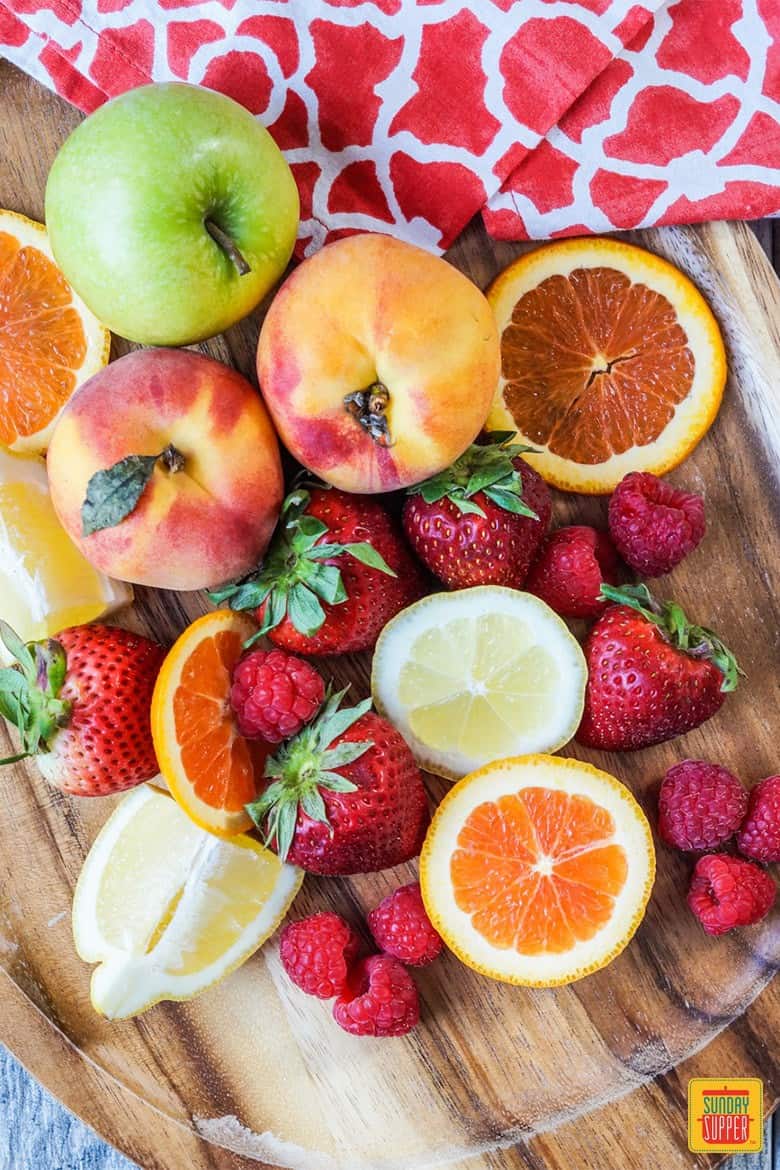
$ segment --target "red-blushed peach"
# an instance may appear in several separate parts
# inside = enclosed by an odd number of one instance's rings
[[[264,320],[258,347],[259,385],[284,444],[302,464],[328,482],[348,492],[369,493],[393,490],[416,483],[450,465],[476,437],[485,421],[498,382],[500,366],[499,338],[492,311],[481,291],[452,265],[418,248],[384,235],[364,234],[334,242],[300,265],[281,287]]]
[[[58,422],[49,447],[47,459],[51,497],[62,524],[91,563],[112,577],[140,584],[184,591],[212,586],[249,572],[263,555],[276,523],[284,490],[277,437],[260,396],[243,376],[221,363],[187,350],[150,349],[129,353],[87,381],[69,403]],[[136,505],[125,519],[84,536],[82,510],[91,478],[132,455],[154,456],[172,448],[181,459],[157,459]]]

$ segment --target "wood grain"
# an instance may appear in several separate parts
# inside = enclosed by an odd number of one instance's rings
[[[136,1021],[108,1025],[88,1005],[88,971],[74,956],[67,913],[82,858],[114,802],[70,800],[46,787],[32,768],[17,768],[0,789],[0,1036],[67,1104],[144,1166],[242,1167],[277,1164],[344,1170],[414,1166],[461,1158],[474,1170],[706,1166],[708,1160],[686,1153],[685,1090],[690,1075],[760,1075],[771,1108],[780,1079],[772,1036],[780,1019],[777,985],[770,982],[780,958],[780,915],[732,938],[706,940],[681,904],[688,863],[664,850],[647,919],[630,948],[612,966],[567,990],[525,992],[489,983],[447,957],[419,977],[425,1023],[406,1040],[383,1044],[356,1040],[336,1030],[325,1007],[304,999],[282,978],[272,944],[223,985],[188,1005],[162,1005]],[[674,574],[675,594],[697,619],[716,626],[739,652],[748,679],[715,721],[675,743],[625,758],[575,751],[619,775],[652,810],[655,786],[668,765],[686,754],[717,757],[751,782],[777,767],[780,540],[773,512],[780,500],[777,474],[780,437],[774,374],[780,354],[780,291],[758,246],[745,226],[716,225],[637,234],[637,240],[673,259],[703,287],[727,332],[732,372],[724,408],[710,436],[672,479],[706,493],[710,528],[705,545]],[[72,110],[1,62],[0,204],[40,218],[46,173],[56,148],[78,117]],[[308,881],[294,908],[297,916],[330,905],[354,919],[414,868],[345,881]],[[142,591],[125,622],[169,640],[208,605],[204,598]],[[473,224],[448,257],[483,287],[523,246],[493,243]],[[202,348],[252,376],[260,313]],[[604,521],[603,501],[556,498],[556,520]],[[330,662],[335,677],[366,693],[368,659]]]

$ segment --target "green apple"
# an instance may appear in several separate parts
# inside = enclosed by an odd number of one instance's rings
[[[55,157],[46,188],[46,219],[55,259],[78,294],[111,330],[131,340],[152,345],[185,345],[219,333],[251,312],[284,271],[293,249],[299,214],[298,190],[286,161],[266,129],[246,109],[224,95],[182,82],[140,86],[106,103],[76,128]]]

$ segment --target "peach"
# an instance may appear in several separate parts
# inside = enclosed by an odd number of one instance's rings
[[[61,522],[88,560],[109,576],[134,583],[179,590],[209,587],[249,572],[263,555],[276,523],[284,492],[278,442],[262,400],[246,378],[219,362],[188,350],[151,349],[130,353],[88,380],[71,400],[57,423],[47,455],[51,496]],[[131,456],[153,457],[122,464],[123,475],[111,481],[121,496],[131,483],[134,505],[126,516],[86,535],[84,507],[88,491],[94,500],[96,483],[101,488],[105,520],[113,499],[106,500],[106,477],[94,477]]]
[[[450,264],[418,248],[383,235],[363,234],[336,241],[301,264],[281,287],[264,321],[258,347],[258,375],[262,392],[284,444],[305,467],[344,491],[359,493],[390,491],[416,483],[450,465],[476,437],[486,418],[499,377],[500,359],[498,331],[489,304],[477,286]]]

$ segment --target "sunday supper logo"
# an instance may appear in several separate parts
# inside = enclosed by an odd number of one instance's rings
[[[694,1078],[688,1084],[688,1143],[690,1151],[698,1153],[715,1153],[760,1152],[763,1145],[763,1084],[758,1078],[731,1078],[726,1081],[714,1078]]]

